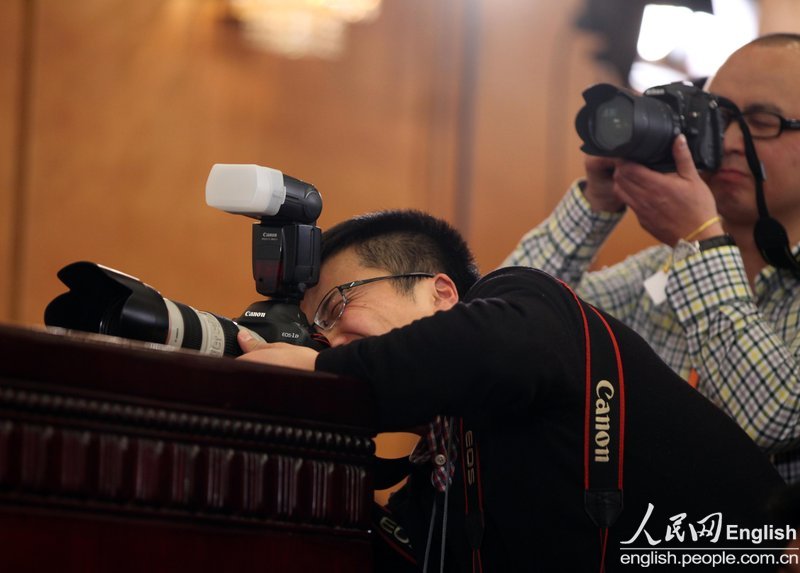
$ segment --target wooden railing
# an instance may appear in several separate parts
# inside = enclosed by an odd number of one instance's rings
[[[367,571],[371,570],[370,529],[374,412],[366,386],[354,380],[255,365],[100,337],[78,336],[0,326],[0,571]]]

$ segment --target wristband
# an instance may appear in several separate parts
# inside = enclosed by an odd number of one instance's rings
[[[717,236],[697,241],[697,245],[700,252],[702,252],[723,246],[735,246],[736,244],[732,236],[727,234]]]
[[[716,248],[724,246],[735,246],[735,242],[730,235],[725,234],[697,241],[689,241],[682,239],[677,243],[673,250],[672,262],[676,262],[682,260],[692,255],[697,254]]]

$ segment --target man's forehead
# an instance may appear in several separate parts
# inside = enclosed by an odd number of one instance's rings
[[[329,289],[335,286],[352,281],[368,278],[375,276],[375,270],[362,264],[361,260],[354,247],[350,247],[341,251],[330,257],[322,264],[320,271],[320,285],[325,286]]]
[[[756,46],[746,47],[732,55],[711,80],[707,89],[712,92],[731,99],[741,108],[756,106],[775,109],[786,112],[798,108],[797,102],[800,91],[800,60],[798,51],[786,46]]]
[[[350,248],[329,257],[321,266],[318,284],[307,290],[305,301],[316,298],[321,298],[327,291],[336,286],[357,279],[339,277],[349,277],[355,272],[357,263],[357,258]]]
[[[302,304],[303,309],[307,314],[314,311],[324,295],[336,286],[390,273],[363,265],[354,247],[350,247],[331,256],[321,265],[319,282],[307,291]]]

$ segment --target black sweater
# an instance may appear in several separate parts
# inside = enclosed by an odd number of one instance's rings
[[[366,379],[374,390],[382,430],[391,431],[419,426],[439,415],[460,417],[477,436],[486,527],[481,547],[484,571],[599,571],[601,535],[584,510],[583,477],[585,374],[583,324],[577,302],[565,288],[543,272],[512,267],[496,271],[478,282],[455,307],[388,333],[320,352],[316,369]],[[736,424],[672,372],[636,333],[604,314],[616,334],[624,368],[626,414],[624,469],[624,511],[611,530],[607,545],[606,571],[631,571],[640,568],[620,563],[635,553],[630,547],[659,549],[658,559],[682,559],[689,549],[715,547],[702,555],[719,554],[719,549],[744,544],[728,538],[726,526],[764,527],[764,500],[783,484],[769,462]],[[430,485],[430,466],[416,469],[406,486],[392,498],[389,506],[406,528],[419,557],[424,551],[434,497],[441,498]],[[446,567],[447,571],[472,571],[471,556],[464,528],[464,487],[460,460],[449,498]],[[716,543],[705,537],[692,542],[690,524],[700,532],[699,520],[721,511],[722,531]],[[442,523],[437,520],[430,571],[438,571],[438,541]],[[686,514],[679,526],[685,540],[668,539],[667,528]],[[651,503],[654,509],[638,538],[628,546],[620,543],[635,537]],[[775,570],[749,565],[740,570],[750,572]],[[679,570],[681,565],[656,567],[657,571]],[[777,540],[760,545],[774,547],[786,544]],[[670,558],[664,548],[681,548]],[[709,564],[695,570],[710,570]],[[735,571],[734,565],[720,570]]]

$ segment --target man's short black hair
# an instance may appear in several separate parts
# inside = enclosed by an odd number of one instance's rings
[[[353,246],[361,265],[384,269],[393,275],[413,272],[444,273],[454,281],[460,297],[464,295],[480,276],[472,254],[462,236],[447,222],[417,210],[387,210],[355,217],[335,225],[323,233],[321,256],[322,264],[331,257]],[[410,286],[400,281],[399,286],[408,290]]]

